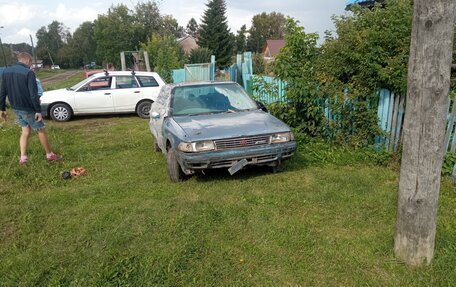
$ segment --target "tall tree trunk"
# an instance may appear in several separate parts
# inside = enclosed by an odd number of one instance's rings
[[[424,263],[429,264],[433,259],[441,168],[445,151],[443,146],[446,120],[449,104],[450,73],[452,58],[452,49],[456,10],[456,0],[415,0],[408,74],[408,81],[407,102],[404,126],[404,143],[400,176],[398,206],[394,251],[398,258],[413,266],[418,266]]]

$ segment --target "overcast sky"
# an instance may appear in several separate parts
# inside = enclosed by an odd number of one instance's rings
[[[0,31],[0,36],[3,43],[18,43],[25,42],[30,43],[30,34],[35,38],[36,31],[42,26],[46,26],[54,20],[61,22],[73,32],[82,22],[95,20],[98,14],[105,14],[110,6],[123,3],[132,8],[137,0],[112,1],[82,0],[62,0],[58,1],[52,0],[24,0],[20,1],[12,0],[0,0],[0,26],[4,26]],[[322,36],[325,30],[333,30],[334,26],[331,19],[331,15],[341,15],[345,13],[345,0],[320,0],[316,1],[306,0],[266,0],[261,1],[255,0],[226,0],[228,24],[233,34],[245,23],[249,29],[253,16],[262,12],[278,12],[299,20],[301,25],[305,27],[305,32],[317,32]],[[171,15],[178,20],[179,24],[185,27],[192,17],[197,19],[198,25],[209,0],[158,0],[161,13]]]

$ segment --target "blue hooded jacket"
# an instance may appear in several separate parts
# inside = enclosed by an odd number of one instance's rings
[[[0,92],[0,111],[5,111],[6,107],[6,95],[12,108],[18,110],[38,113],[41,112],[35,73],[28,68],[25,64],[18,62],[18,63],[3,70],[1,87]]]

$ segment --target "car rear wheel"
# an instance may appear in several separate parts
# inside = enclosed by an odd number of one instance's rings
[[[50,110],[50,116],[54,121],[61,122],[65,122],[70,120],[72,116],[72,112],[71,108],[66,104],[60,103],[52,106]]]
[[[184,180],[184,174],[178,162],[176,157],[175,152],[171,147],[168,151],[167,155],[167,159],[168,173],[170,178],[172,182],[180,182]]]
[[[150,101],[145,101],[141,102],[137,105],[136,112],[140,118],[146,119],[150,117],[150,111],[152,102]]]

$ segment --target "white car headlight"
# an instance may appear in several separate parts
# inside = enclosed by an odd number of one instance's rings
[[[178,150],[185,152],[197,152],[210,151],[215,149],[215,146],[213,141],[200,141],[198,142],[194,142],[186,143],[188,142],[183,142],[178,145]]]
[[[277,143],[282,143],[292,141],[294,140],[294,136],[292,132],[284,132],[286,133],[281,133],[273,134],[272,137],[271,142],[272,144]]]

